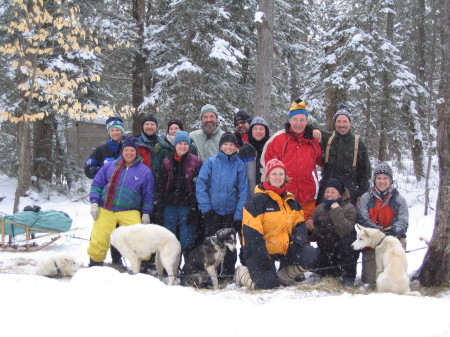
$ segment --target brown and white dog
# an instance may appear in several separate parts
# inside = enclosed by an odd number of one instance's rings
[[[177,277],[178,265],[180,260],[181,246],[175,235],[167,229],[159,225],[153,224],[138,224],[129,226],[121,226],[115,229],[111,235],[111,244],[118,249],[121,254],[130,262],[133,273],[140,273],[140,265],[142,260],[148,258],[152,254],[156,253],[155,261],[159,280],[163,278],[163,268],[166,270],[169,277],[168,285],[172,285]]]
[[[417,292],[411,292],[407,270],[407,259],[406,254],[399,240],[392,236],[387,236],[380,230],[371,228],[367,228],[357,225],[360,230],[357,235],[357,239],[352,244],[353,249],[360,250],[369,247],[375,250],[376,262],[377,269],[376,270],[376,290],[379,292],[388,292],[401,295],[421,295]]]

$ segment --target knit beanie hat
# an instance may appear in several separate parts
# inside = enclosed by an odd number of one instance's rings
[[[123,134],[125,132],[122,119],[118,117],[113,116],[113,117],[108,118],[106,122],[106,128],[109,135],[109,133],[111,128],[117,128],[122,131]]]
[[[302,98],[298,98],[291,104],[289,118],[291,118],[295,115],[300,114],[304,114],[307,116],[309,115],[309,111],[307,109],[307,105],[306,101],[301,99]]]
[[[225,132],[221,137],[219,143],[219,149],[224,143],[229,142],[233,143],[236,147],[237,145],[237,139],[235,135],[233,133],[229,132]]]
[[[179,126],[180,130],[183,130],[183,122],[180,120],[176,118],[169,120],[168,125],[167,132],[168,132],[171,125],[176,124]]]
[[[158,122],[156,117],[152,114],[146,114],[143,119],[142,122],[142,128],[145,123],[145,122],[150,121],[156,123],[158,126]]]
[[[234,119],[234,123],[236,126],[236,122],[241,121],[249,121],[251,120],[251,116],[244,110],[240,110],[235,114]]]
[[[213,112],[216,116],[218,119],[218,112],[217,108],[213,105],[209,104],[205,104],[201,109],[200,118],[202,118],[203,114],[206,112]]]
[[[181,142],[185,142],[189,144],[190,146],[191,141],[189,135],[189,133],[185,131],[178,131],[175,135],[174,141],[173,144],[175,147],[177,143]]]
[[[393,175],[392,170],[390,166],[387,162],[383,162],[378,165],[375,168],[373,172],[373,178],[375,181],[376,176],[380,174],[385,174],[389,176],[392,184],[393,180]]]
[[[138,141],[136,137],[125,137],[123,141],[122,142],[122,149],[129,146],[130,147],[134,147],[137,151],[138,145]]]
[[[351,122],[351,113],[348,107],[344,104],[343,103],[339,103],[338,105],[338,109],[334,115],[333,116],[333,124],[335,123],[338,116],[343,115],[347,116],[350,122]]]
[[[333,187],[334,188],[342,195],[345,193],[346,189],[344,183],[340,180],[335,178],[331,178],[326,182],[325,187],[325,189],[329,187]]]
[[[265,173],[266,177],[268,177],[270,173],[274,168],[279,167],[283,168],[286,174],[286,168],[284,164],[278,159],[277,158],[273,158],[266,163],[265,169]]]

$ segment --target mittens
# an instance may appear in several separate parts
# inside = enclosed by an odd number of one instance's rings
[[[144,224],[150,224],[150,218],[149,214],[143,214],[141,220],[143,225]]]
[[[93,203],[91,206],[91,208],[90,213],[93,218],[94,222],[97,219],[99,211],[98,205],[97,203]]]

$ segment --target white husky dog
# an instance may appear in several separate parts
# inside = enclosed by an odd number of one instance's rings
[[[407,259],[406,254],[400,242],[397,238],[391,236],[387,236],[380,230],[371,228],[367,228],[357,225],[360,230],[357,235],[357,239],[352,244],[353,249],[358,250],[368,247],[375,249],[376,263],[377,268],[376,273],[377,277],[376,282],[376,288],[378,292],[388,292],[401,295],[420,295],[420,293],[410,291],[409,278],[407,272]]]
[[[130,262],[133,273],[137,274],[140,270],[140,265],[142,260],[148,258],[151,254],[156,253],[155,261],[159,279],[163,279],[163,267],[169,275],[169,285],[173,284],[177,276],[178,265],[180,261],[181,246],[175,235],[167,229],[159,225],[151,224],[137,224],[129,226],[121,226],[115,229],[111,235],[111,244],[118,249],[121,254]]]
[[[70,277],[74,275],[77,270],[81,268],[81,264],[77,263],[75,259],[70,254],[64,253],[57,253],[53,254],[48,254],[41,258],[38,262],[36,272],[39,275],[51,277]]]

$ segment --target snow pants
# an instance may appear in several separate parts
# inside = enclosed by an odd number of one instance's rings
[[[96,262],[103,262],[105,258],[110,245],[110,235],[117,225],[122,226],[127,226],[141,223],[141,215],[139,211],[135,210],[117,212],[113,212],[100,207],[99,208],[99,213],[97,218],[94,222],[92,229],[89,246],[87,250],[89,257]]]

